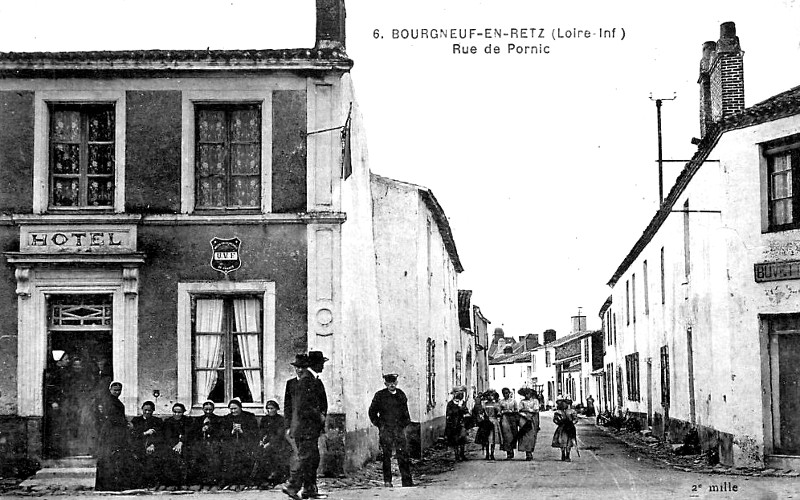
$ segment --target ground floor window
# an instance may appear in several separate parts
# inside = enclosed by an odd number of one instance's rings
[[[800,454],[800,314],[774,316],[767,318],[768,346],[772,408],[772,437],[774,454]]]
[[[426,346],[427,356],[426,369],[427,379],[426,388],[427,410],[430,411],[434,408],[436,403],[435,394],[435,340],[428,338]]]
[[[263,398],[262,383],[262,303],[258,297],[243,295],[227,296],[194,296],[193,301],[193,406],[208,400],[223,404],[234,398],[238,398],[244,403],[261,403]]]
[[[669,353],[668,346],[665,345],[660,348],[661,383],[661,403],[663,408],[668,408],[670,404],[670,382],[669,359]]]
[[[639,368],[639,357],[638,352],[625,356],[626,364],[627,392],[627,399],[631,401],[640,401]]]

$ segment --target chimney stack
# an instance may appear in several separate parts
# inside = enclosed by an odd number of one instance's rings
[[[700,87],[700,126],[701,136],[705,136],[713,124],[718,123],[728,117],[744,109],[743,52],[736,32],[735,23],[731,22],[725,22],[720,25],[720,39],[716,42],[710,41],[703,44],[698,83]]]
[[[335,49],[345,51],[345,20],[346,16],[344,0],[316,0],[316,49]]]
[[[501,338],[502,340],[505,336],[503,329],[501,327],[497,327],[494,331],[493,340],[496,344]]]
[[[544,344],[548,344],[556,340],[557,335],[556,331],[552,329],[548,329],[543,332],[543,340]]]

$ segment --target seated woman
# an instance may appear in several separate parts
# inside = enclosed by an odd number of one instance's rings
[[[215,414],[215,404],[211,401],[204,401],[203,406],[203,414],[194,418],[191,430],[190,439],[191,444],[190,453],[190,465],[188,473],[188,480],[191,484],[206,485],[217,485],[222,479],[222,461],[221,454],[223,417]]]
[[[161,466],[159,462],[163,445],[163,421],[159,418],[154,416],[155,404],[151,401],[147,401],[141,407],[142,415],[134,417],[131,422],[133,427],[130,432],[130,441],[133,455],[138,467],[138,486],[146,488],[157,486],[160,480]]]
[[[225,483],[233,485],[244,485],[249,483],[253,466],[253,455],[258,439],[258,423],[254,414],[243,410],[241,401],[234,399],[229,402],[228,406],[230,413],[223,418],[222,432],[223,444],[223,474]]]
[[[187,444],[191,423],[184,415],[186,411],[185,406],[181,403],[175,403],[172,408],[173,416],[164,422],[164,430],[163,467],[163,483],[168,486],[180,486],[185,483],[187,468],[186,458],[188,454]]]
[[[273,485],[284,482],[289,477],[289,463],[291,455],[291,447],[286,438],[286,429],[283,416],[278,414],[279,406],[275,400],[269,400],[265,407],[265,414],[260,423],[259,442],[255,452],[255,462],[252,479],[254,483],[259,485],[267,483]]]

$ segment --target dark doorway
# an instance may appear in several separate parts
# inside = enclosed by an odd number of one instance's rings
[[[68,295],[52,295],[48,297],[48,344],[44,394],[45,400],[44,447],[47,458],[57,458],[94,455],[97,436],[97,410],[98,398],[104,396],[113,377],[112,362],[112,296],[105,294],[72,294]]]

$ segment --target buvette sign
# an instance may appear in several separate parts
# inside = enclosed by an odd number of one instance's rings
[[[217,238],[213,238],[210,242],[212,249],[212,256],[210,266],[214,269],[227,275],[229,273],[236,270],[241,266],[240,253],[240,249],[241,241],[235,237],[229,239]]]

